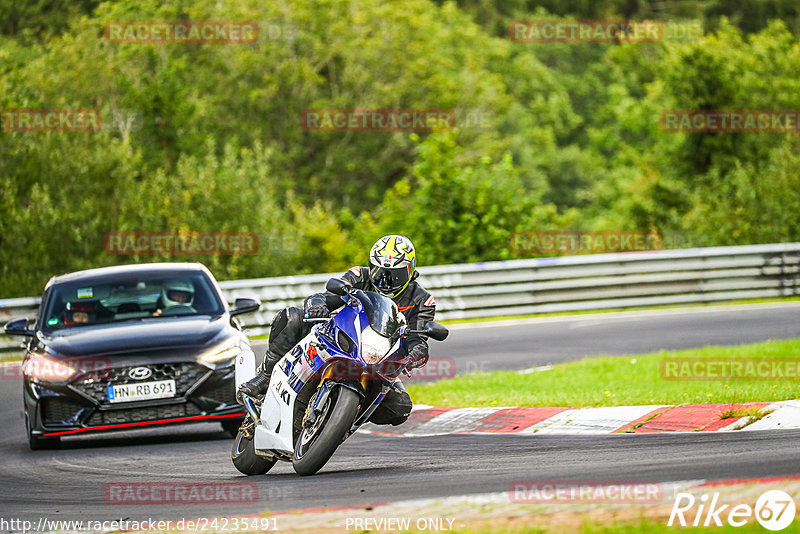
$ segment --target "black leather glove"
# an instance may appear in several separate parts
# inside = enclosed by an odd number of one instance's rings
[[[411,349],[404,361],[407,369],[415,369],[423,366],[428,362],[429,356],[427,347],[422,344],[418,344]]]
[[[330,317],[330,312],[326,306],[322,305],[310,305],[306,307],[305,314],[305,318],[325,318]]]

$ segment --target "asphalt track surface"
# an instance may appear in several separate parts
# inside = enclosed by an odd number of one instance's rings
[[[243,477],[233,467],[229,457],[231,440],[216,424],[207,423],[65,439],[59,451],[29,451],[25,438],[19,380],[0,380],[0,502],[0,518],[97,520],[162,518],[174,519],[237,515],[300,508],[335,506],[476,493],[507,491],[512,481],[633,481],[658,482],[800,475],[800,431],[768,431],[735,433],[574,436],[462,435],[406,438],[359,434],[346,441],[320,473],[313,477],[297,477],[289,464],[279,463],[267,476]],[[456,329],[435,353],[452,355],[461,365],[471,361],[492,368],[521,368],[606,353],[639,353],[665,348],[676,349],[716,344],[729,345],[800,336],[800,305],[673,313],[634,314],[627,316],[575,318]],[[108,484],[166,482],[197,483],[243,482],[256,484],[258,500],[253,503],[228,503],[164,505],[108,503],[104,492]]]

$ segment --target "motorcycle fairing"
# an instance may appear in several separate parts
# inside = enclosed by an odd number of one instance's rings
[[[255,450],[276,450],[290,456],[294,450],[293,428],[294,406],[298,393],[314,373],[314,369],[309,366],[304,356],[309,343],[316,338],[310,333],[288,353],[284,356],[274,368],[261,410],[261,425],[256,425],[254,441]],[[282,424],[283,420],[289,424]]]
[[[273,450],[288,456],[294,455],[293,422],[295,402],[298,394],[309,380],[313,377],[326,365],[333,360],[356,361],[364,370],[368,367],[361,358],[360,351],[362,330],[371,326],[361,306],[346,305],[327,323],[315,326],[297,345],[282,358],[274,368],[261,410],[261,424],[255,426],[254,448],[259,451]],[[367,410],[362,413],[351,429],[351,434],[366,421],[385,397],[392,379],[384,376],[382,390]],[[345,351],[338,345],[338,335],[340,331],[347,335],[353,343],[350,353]],[[404,348],[403,340],[398,339],[391,350]],[[333,384],[324,384],[329,389]]]

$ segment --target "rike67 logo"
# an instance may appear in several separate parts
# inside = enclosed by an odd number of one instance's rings
[[[678,492],[667,525],[685,527],[689,525],[696,527],[701,526],[707,527],[714,526],[722,527],[726,523],[733,527],[741,527],[755,519],[761,526],[769,530],[776,531],[782,530],[789,526],[795,518],[796,508],[793,498],[785,492],[780,490],[769,490],[762,494],[757,500],[753,508],[748,504],[719,504],[719,493],[715,493],[711,496],[703,493],[698,499],[691,493]]]

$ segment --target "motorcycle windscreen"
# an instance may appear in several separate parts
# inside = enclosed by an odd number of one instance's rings
[[[379,334],[390,339],[400,328],[400,327],[406,325],[406,319],[392,300],[377,293],[373,292],[357,291],[356,296],[362,305],[365,314],[371,327]]]

